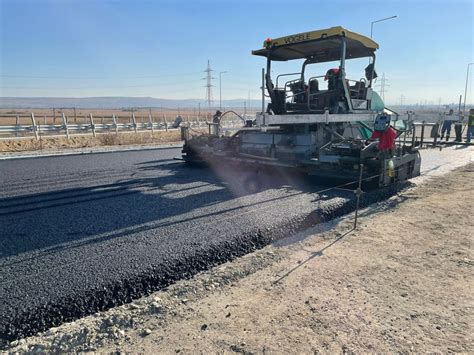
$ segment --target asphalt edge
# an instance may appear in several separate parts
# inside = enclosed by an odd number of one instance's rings
[[[25,154],[5,154],[0,153],[0,161],[7,160],[26,159],[41,158],[52,157],[69,156],[112,153],[123,152],[142,151],[164,149],[171,149],[178,148],[182,147],[182,142],[174,144],[153,145],[145,146],[127,146],[122,149],[118,146],[110,149],[98,148],[100,149],[89,149],[73,150],[59,151],[43,152],[36,154],[37,150],[31,153]]]

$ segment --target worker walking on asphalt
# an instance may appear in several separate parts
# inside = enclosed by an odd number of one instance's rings
[[[471,142],[471,139],[474,135],[474,109],[470,109],[469,114],[468,124],[467,137],[466,142],[469,143]]]

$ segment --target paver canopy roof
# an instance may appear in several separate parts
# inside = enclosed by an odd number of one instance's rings
[[[285,61],[299,59],[313,58],[320,62],[335,61],[341,59],[341,38],[345,38],[346,42],[346,59],[348,59],[372,56],[379,47],[377,43],[370,38],[348,30],[340,26],[327,29],[301,33],[274,39],[267,39],[264,43],[264,48],[252,51],[252,54],[267,57],[270,53],[270,59],[276,61]]]

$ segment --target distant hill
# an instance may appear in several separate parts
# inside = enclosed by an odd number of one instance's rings
[[[92,97],[78,98],[44,97],[0,97],[0,108],[74,108],[84,108],[105,109],[153,107],[174,108],[194,108],[201,104],[201,107],[205,108],[206,104],[204,100],[192,99],[164,99],[148,97]],[[227,107],[242,107],[247,100],[243,99],[233,99],[231,100],[223,100],[223,105]],[[250,100],[250,106],[255,107],[259,107],[262,103],[258,100]],[[219,106],[218,99],[214,103],[214,107]]]

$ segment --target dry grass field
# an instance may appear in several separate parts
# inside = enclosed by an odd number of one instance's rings
[[[130,133],[121,133],[117,135],[112,133],[100,134],[95,137],[91,135],[78,135],[72,136],[68,139],[65,137],[42,137],[38,141],[34,138],[24,139],[10,139],[0,140],[0,153],[6,153],[44,150],[45,151],[95,147],[106,146],[137,145],[148,145],[181,142],[180,131],[178,130],[167,131]]]

